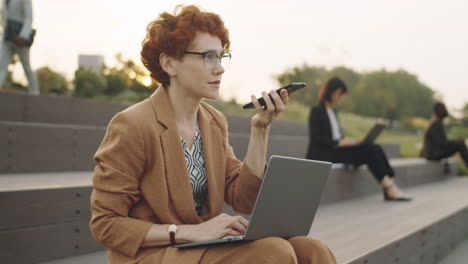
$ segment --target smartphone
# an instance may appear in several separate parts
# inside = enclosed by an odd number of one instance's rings
[[[304,82],[294,82],[287,85],[276,90],[277,93],[280,94],[280,91],[284,89],[286,89],[289,95],[294,92],[306,86],[306,83]],[[252,102],[249,103],[243,106],[243,109],[251,109],[255,108]],[[259,102],[262,107],[266,107],[266,104],[262,96],[258,100]],[[273,99],[270,94],[269,96],[273,102]]]

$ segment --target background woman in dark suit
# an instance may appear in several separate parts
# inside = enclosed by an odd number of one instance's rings
[[[435,118],[426,131],[424,137],[424,143],[423,148],[420,155],[429,160],[439,160],[450,157],[458,152],[464,161],[465,164],[468,168],[468,151],[465,142],[464,138],[451,139],[453,140],[448,139],[444,127],[443,120],[448,116],[448,112],[445,105],[442,103],[435,103],[433,108],[434,112]]]
[[[404,195],[394,181],[394,172],[390,165],[386,156],[381,147],[375,144],[361,144],[361,140],[354,140],[349,138],[345,138],[336,111],[333,107],[340,104],[343,95],[347,92],[347,88],[345,84],[341,79],[335,77],[328,80],[324,87],[320,91],[319,97],[321,101],[318,105],[312,108],[309,118],[309,131],[310,137],[307,158],[310,159],[328,161],[335,163],[350,163],[356,166],[366,164],[373,175],[383,188],[384,196],[385,201],[408,201],[411,199]]]

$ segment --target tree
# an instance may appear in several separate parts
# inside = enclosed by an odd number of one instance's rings
[[[467,102],[462,109],[462,123],[464,126],[468,126],[468,102]]]
[[[307,88],[298,92],[292,99],[308,106],[314,105],[318,103],[318,93],[320,89],[330,77],[338,77],[344,80],[348,88],[348,92],[347,97],[342,107],[343,111],[353,112],[361,115],[379,117],[387,117],[391,111],[392,118],[399,118],[404,117],[417,116],[429,118],[431,114],[432,105],[434,93],[429,87],[419,81],[417,77],[403,70],[391,72],[382,70],[364,73],[360,73],[348,68],[341,66],[328,70],[323,67],[316,67],[305,65],[293,68],[275,76],[275,77],[282,86],[290,82],[303,81],[308,83]]]
[[[104,72],[104,76],[107,81],[107,87],[104,92],[106,95],[110,95],[112,96],[124,93],[131,93],[136,94],[138,98],[142,97],[143,98],[154,92],[158,85],[153,80],[148,87],[143,82],[149,78],[146,70],[142,66],[138,65],[130,59],[124,59],[122,54],[117,54],[116,57],[117,65],[111,68],[105,67]]]
[[[36,71],[41,94],[52,94],[61,95],[66,94],[69,90],[69,85],[66,79],[63,75],[52,70],[48,66],[40,68]]]
[[[356,92],[355,101],[353,112],[364,115],[379,117],[385,116],[389,108],[390,109],[394,107],[395,111],[394,115],[399,118],[404,117],[418,116],[428,118],[430,118],[432,113],[433,91],[425,85],[419,82],[417,77],[403,70],[399,70],[394,72],[389,72],[383,70],[366,73],[356,87]]]
[[[293,68],[275,76],[274,77],[281,85],[285,85],[292,82],[307,82],[307,87],[297,92],[291,99],[295,101],[305,105],[310,106],[314,105],[318,103],[318,92],[325,82],[328,76],[328,71],[323,67],[315,67],[305,64],[301,66]]]
[[[79,68],[75,73],[75,78],[73,82],[75,87],[74,90],[73,95],[77,97],[91,98],[97,95],[102,95],[107,87],[107,82],[105,78],[102,74],[98,74],[92,71],[83,68]]]

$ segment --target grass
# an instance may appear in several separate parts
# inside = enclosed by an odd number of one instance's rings
[[[422,140],[421,136],[415,133],[402,132],[387,130],[379,137],[378,142],[385,143],[396,143],[400,144],[401,152],[401,157],[418,157],[421,146]],[[358,139],[362,138],[374,124],[376,120],[375,118],[361,116],[351,113],[340,113],[339,115],[340,121],[347,137]],[[306,124],[308,120],[310,109],[304,105],[293,102],[288,103],[287,110],[286,110],[278,116],[278,119],[295,121]],[[235,115],[252,116],[253,110],[243,110],[241,106],[234,101],[227,102],[219,101],[206,101],[210,104],[227,115]]]

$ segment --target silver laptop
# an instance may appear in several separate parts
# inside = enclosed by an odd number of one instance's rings
[[[363,140],[361,144],[373,144],[377,138],[381,133],[387,126],[387,125],[388,124],[383,121],[377,121],[374,125],[369,131],[366,136]]]
[[[232,237],[228,237],[220,239],[174,245],[173,247],[180,248],[185,248],[203,246],[241,241],[247,241],[256,240],[268,237],[278,237],[287,238],[297,236],[307,236],[311,228],[312,223],[320,202],[322,192],[324,188],[331,169],[331,163],[326,162],[279,156],[274,155],[270,157],[266,172],[253,210],[248,228],[244,236]]]

